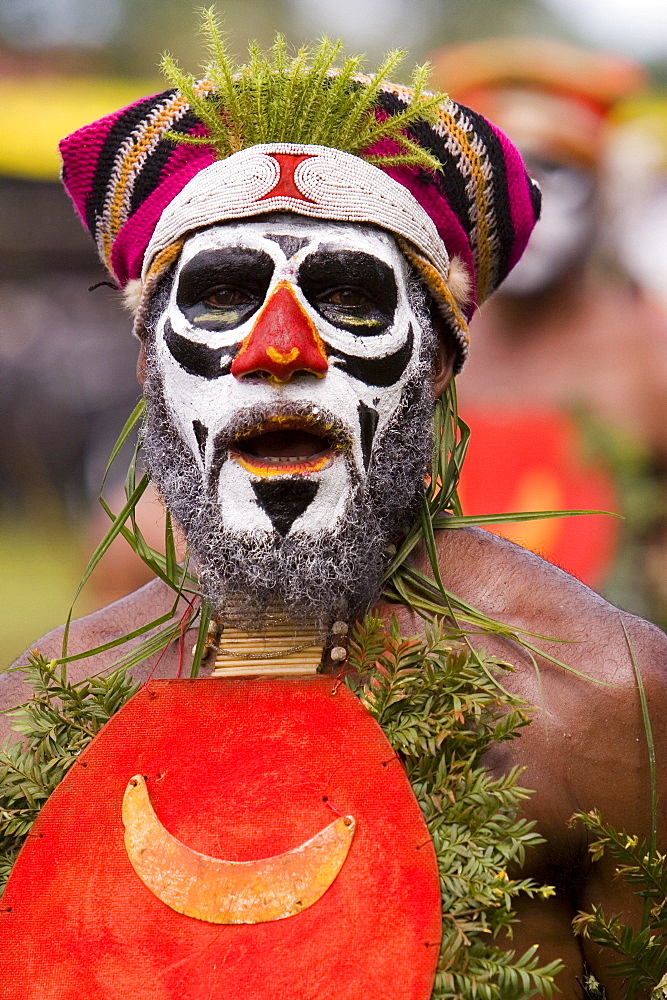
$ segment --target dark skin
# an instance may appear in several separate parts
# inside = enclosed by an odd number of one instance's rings
[[[546,843],[530,851],[523,872],[541,882],[557,885],[557,897],[545,902],[526,899],[518,905],[519,922],[510,945],[519,954],[538,942],[542,962],[560,957],[566,966],[557,983],[565,1000],[581,999],[585,960],[612,1000],[623,997],[622,982],[608,975],[606,958],[589,942],[574,937],[570,922],[577,911],[600,903],[608,914],[621,913],[626,920],[637,921],[639,903],[614,876],[607,861],[591,864],[583,829],[567,825],[572,813],[598,808],[608,823],[646,838],[650,832],[648,755],[629,643],[639,666],[647,695],[656,746],[660,803],[667,801],[667,637],[658,628],[616,609],[579,582],[528,551],[476,528],[438,532],[439,565],[445,586],[489,616],[516,627],[552,638],[537,642],[544,651],[589,676],[584,680],[541,657],[538,663],[541,683],[529,658],[519,645],[489,636],[471,637],[476,647],[511,662],[515,669],[505,684],[536,707],[534,718],[518,739],[495,750],[487,759],[488,768],[498,776],[516,764],[526,769],[521,782],[536,791],[525,807],[527,817],[534,820]],[[171,608],[173,593],[157,579],[134,593],[73,624],[69,642],[70,653],[82,651],[122,635]],[[178,672],[178,647],[174,642],[158,662],[150,658],[133,671],[136,681],[173,676]],[[31,696],[18,671],[0,676],[0,709],[11,708]],[[403,634],[422,633],[424,623],[406,606],[380,603],[377,608],[387,621],[396,614]],[[70,664],[70,677],[76,681],[111,665],[115,651]],[[451,376],[452,354],[443,338],[433,389],[439,395]],[[62,628],[45,635],[35,646],[47,657],[60,655]],[[428,573],[428,560],[423,550],[415,554],[415,564]],[[8,720],[0,715],[0,736],[9,732]],[[663,809],[659,849],[665,850]],[[139,377],[143,382],[144,356],[139,358]],[[182,666],[187,677],[189,651]],[[188,652],[195,641],[185,642]]]

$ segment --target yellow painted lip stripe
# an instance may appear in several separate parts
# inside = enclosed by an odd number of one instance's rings
[[[329,450],[326,454],[317,458],[291,463],[276,463],[264,462],[260,460],[250,461],[239,453],[232,451],[231,456],[244,470],[251,474],[264,478],[270,478],[283,475],[309,474],[321,471],[329,465],[333,458],[333,451]]]

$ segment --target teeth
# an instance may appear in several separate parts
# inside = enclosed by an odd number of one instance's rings
[[[300,456],[284,456],[280,457],[272,456],[265,456],[264,460],[274,464],[294,464],[306,461],[308,460]]]

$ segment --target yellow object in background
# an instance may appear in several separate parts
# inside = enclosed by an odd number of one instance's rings
[[[0,80],[0,174],[42,181],[57,180],[60,173],[59,141],[64,136],[87,123],[112,112],[146,95],[166,89],[166,85],[158,79],[132,79],[75,77],[71,78],[43,76],[35,78],[4,78]]]

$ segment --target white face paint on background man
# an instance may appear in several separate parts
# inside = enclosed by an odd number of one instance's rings
[[[372,228],[286,217],[216,226],[188,238],[174,277],[167,309],[158,325],[156,344],[167,404],[174,422],[200,468],[203,487],[216,495],[224,527],[241,532],[317,533],[333,527],[343,517],[355,483],[364,482],[375,442],[393,418],[418,361],[424,331],[408,297],[408,267],[390,235]]]
[[[213,226],[187,239],[148,346],[146,454],[154,481],[191,542],[204,569],[207,596],[219,605],[242,592],[261,609],[274,597],[291,609],[303,606],[322,621],[335,601],[359,611],[373,594],[386,559],[385,548],[415,514],[429,457],[435,339],[421,289],[417,288],[392,235],[370,226],[305,219],[287,214]]]
[[[589,171],[572,165],[537,157],[523,152],[528,172],[539,182],[542,193],[542,207],[540,219],[532,233],[523,256],[503,283],[501,295],[539,295],[566,274],[573,265],[581,259],[593,240],[595,229],[596,201],[596,185],[594,175]]]

